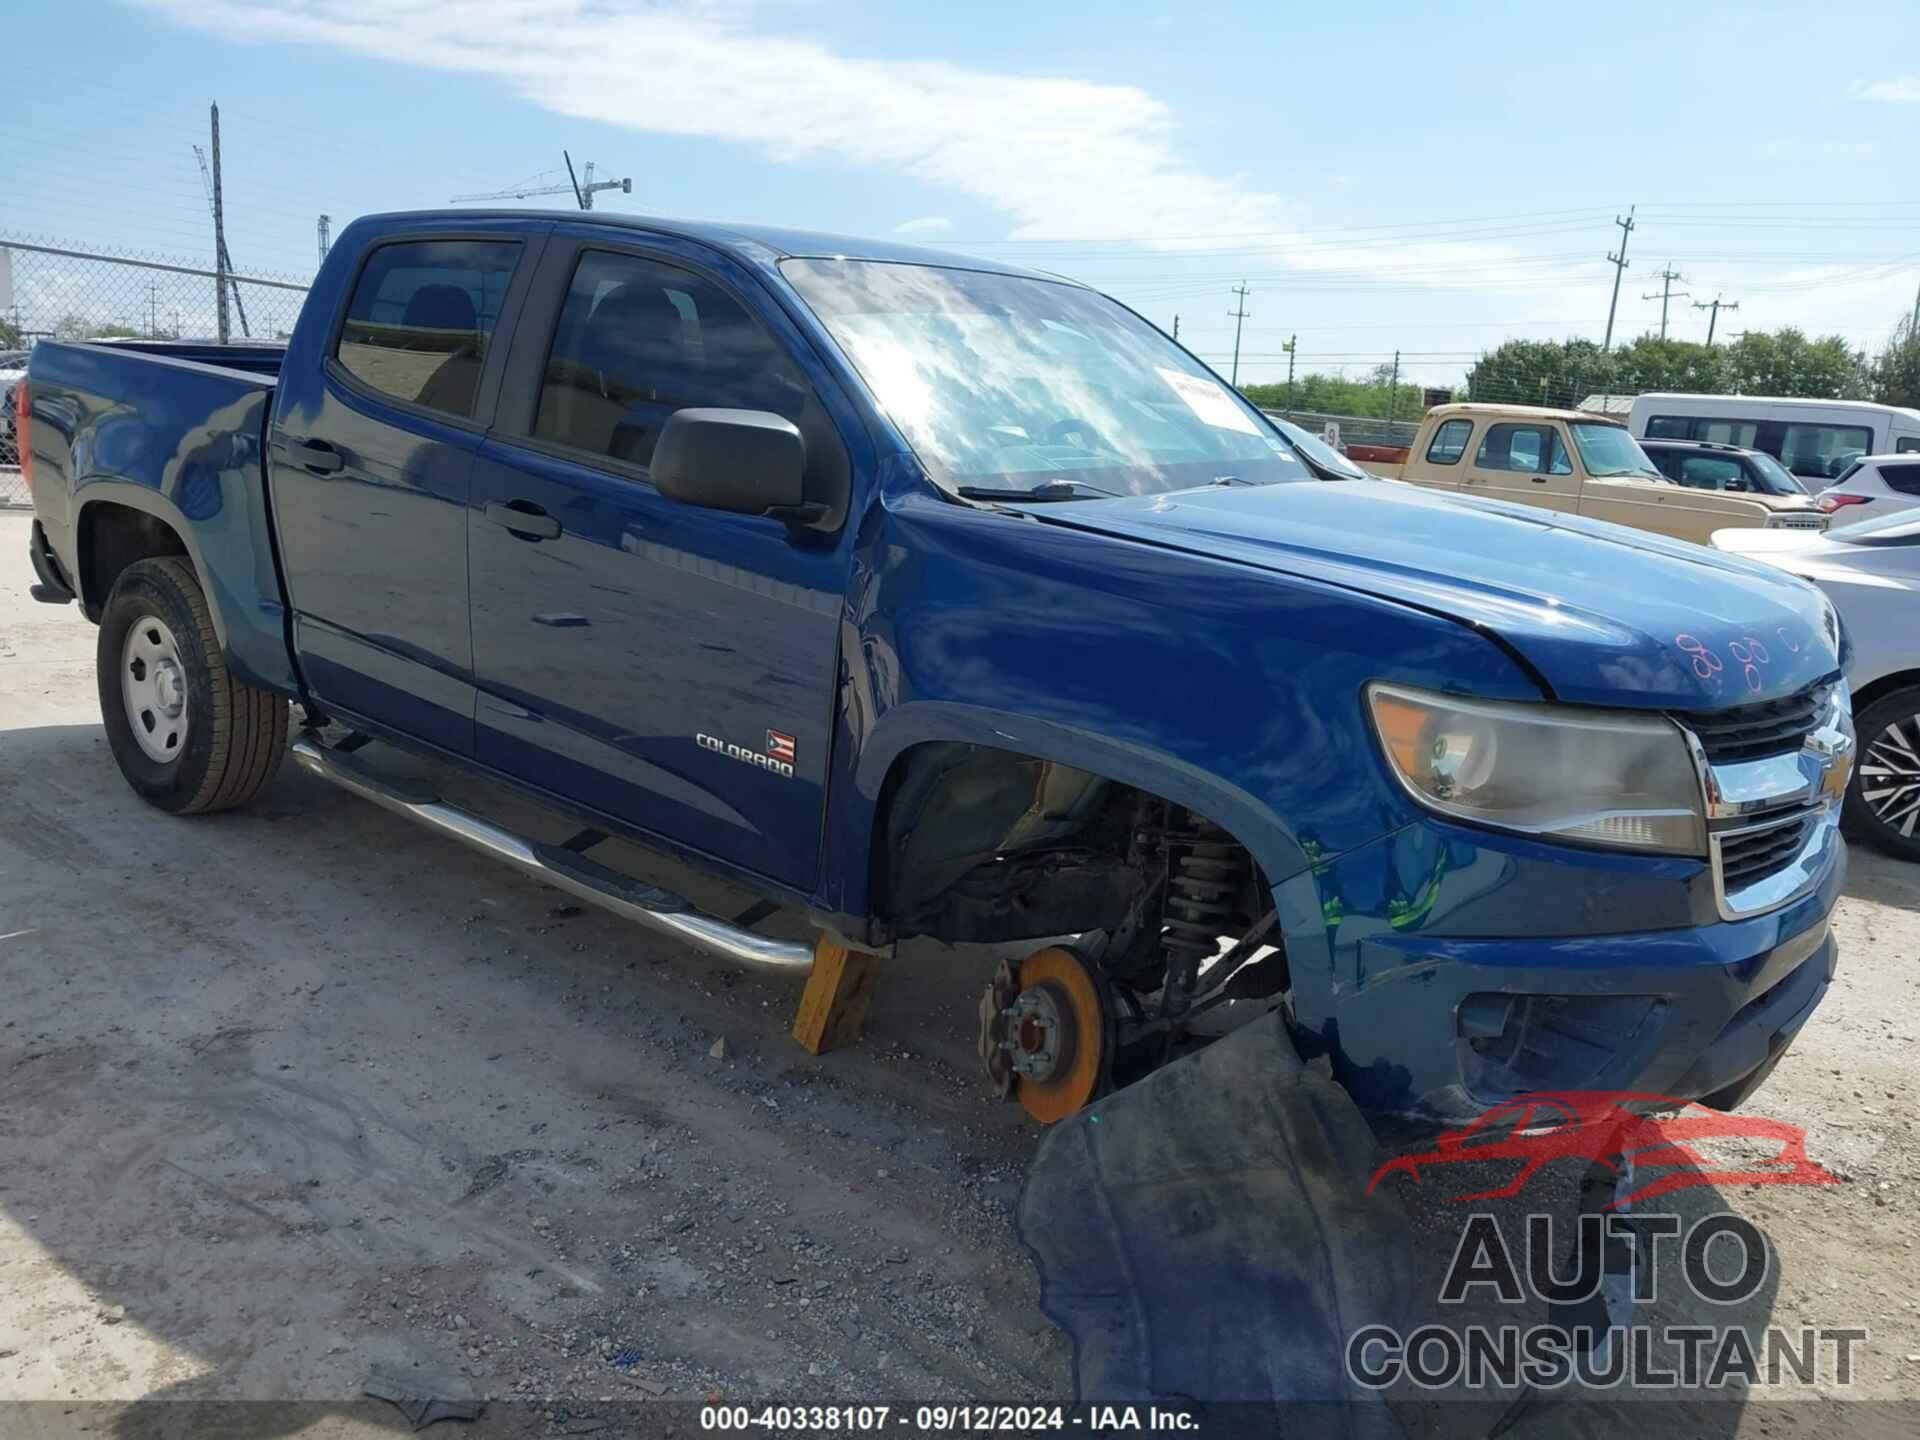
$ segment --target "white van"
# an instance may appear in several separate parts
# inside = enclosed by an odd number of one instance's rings
[[[1628,416],[1628,429],[1637,438],[1707,441],[1756,449],[1771,455],[1816,491],[1830,484],[1862,456],[1920,452],[1920,410],[1853,401],[1662,393],[1638,395]]]

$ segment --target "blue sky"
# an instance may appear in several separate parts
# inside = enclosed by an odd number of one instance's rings
[[[314,262],[314,217],[436,205],[558,169],[562,147],[635,185],[608,207],[916,238],[1068,273],[1113,291],[1225,367],[1234,283],[1250,285],[1242,379],[1284,375],[1280,344],[1297,333],[1302,368],[1359,372],[1400,349],[1406,375],[1446,381],[1504,337],[1599,336],[1606,317],[1614,215],[1638,204],[1617,334],[1658,327],[1658,273],[1670,260],[1686,276],[1671,333],[1703,339],[1707,317],[1688,302],[1722,293],[1742,306],[1721,330],[1792,324],[1876,346],[1920,285],[1920,11],[1907,4],[1713,7],[1380,4],[1172,6],[1127,0],[1073,7],[987,0],[944,6],[785,0],[17,0],[7,20],[9,103],[0,107],[0,233],[204,258],[211,234],[191,144],[204,141],[208,100],[221,102],[229,246],[239,269],[307,276]]]

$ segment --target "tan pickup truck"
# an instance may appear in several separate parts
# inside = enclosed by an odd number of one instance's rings
[[[1404,463],[1396,470],[1379,466],[1380,472],[1422,486],[1578,514],[1705,544],[1714,530],[1729,528],[1779,528],[1824,530],[1829,522],[1812,498],[1763,495],[1688,487],[1662,475],[1623,424],[1593,413],[1532,407],[1466,403],[1437,406],[1426,413]]]

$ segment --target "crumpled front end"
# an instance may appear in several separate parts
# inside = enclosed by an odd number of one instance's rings
[[[1676,715],[1696,757],[1708,826],[1705,858],[1629,854],[1493,832],[1430,817],[1276,887],[1295,974],[1294,1015],[1305,1044],[1321,1047],[1364,1106],[1430,1118],[1462,1119],[1529,1090],[1647,1090],[1731,1108],[1757,1088],[1824,995],[1838,961],[1828,919],[1844,884],[1847,857],[1837,822],[1854,749],[1844,684],[1835,682],[1783,700],[1717,712]],[[1317,964],[1302,959],[1317,939]]]

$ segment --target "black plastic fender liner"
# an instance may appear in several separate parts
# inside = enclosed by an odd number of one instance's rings
[[[1030,1170],[1017,1215],[1019,1232],[1040,1270],[1042,1308],[1073,1341],[1075,1400],[1087,1403],[1197,1402],[1224,1429],[1379,1440],[1405,1433],[1384,1399],[1349,1379],[1345,1354],[1349,1336],[1368,1323],[1404,1327],[1413,1303],[1412,1231],[1399,1201],[1384,1188],[1369,1197],[1375,1138],[1354,1102],[1323,1068],[1302,1062],[1277,1011],[1053,1126]]]

